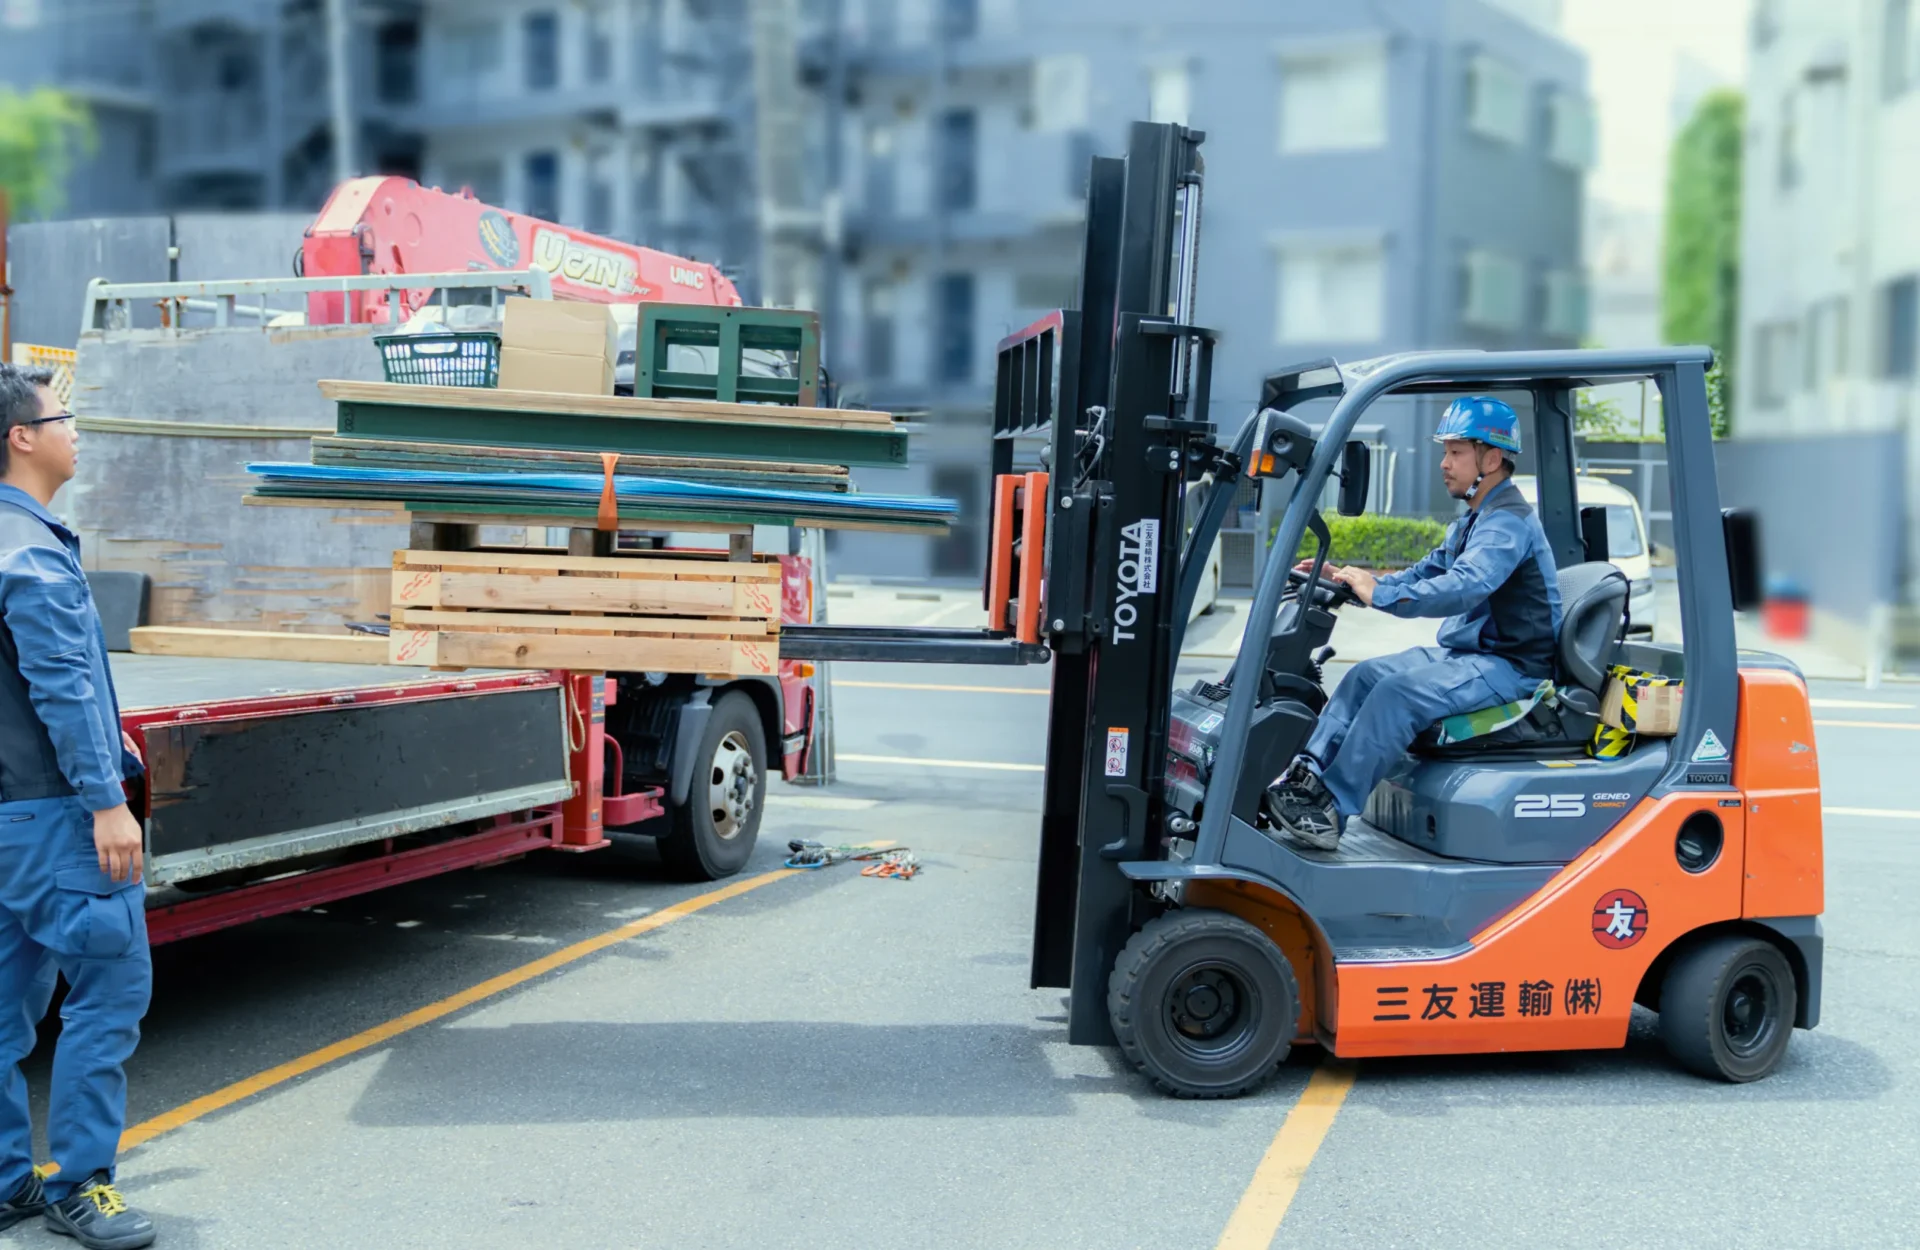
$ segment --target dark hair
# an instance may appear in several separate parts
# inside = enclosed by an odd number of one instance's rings
[[[0,474],[4,474],[9,467],[10,453],[7,436],[14,426],[37,419],[41,414],[39,391],[53,382],[53,370],[42,367],[17,366],[0,361]]]

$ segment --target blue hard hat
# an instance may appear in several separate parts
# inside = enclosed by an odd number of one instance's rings
[[[1434,437],[1436,442],[1455,440],[1472,440],[1517,455],[1521,449],[1518,417],[1507,403],[1496,398],[1485,396],[1464,396],[1453,400],[1440,419]]]

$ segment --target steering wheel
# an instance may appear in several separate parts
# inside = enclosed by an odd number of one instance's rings
[[[1291,567],[1288,571],[1288,582],[1297,594],[1310,594],[1313,605],[1325,608],[1336,608],[1346,603],[1355,601],[1356,597],[1350,587],[1323,575],[1316,579],[1310,572]]]

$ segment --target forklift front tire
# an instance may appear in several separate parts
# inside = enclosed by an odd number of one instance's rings
[[[1789,1045],[1797,1010],[1797,987],[1792,969],[1780,950],[1764,939],[1732,935],[1708,939],[1680,954],[1668,969],[1660,997],[1659,1026],[1662,1039],[1673,1058],[1698,1075],[1742,1084],[1767,1077],[1777,1068]]]
[[[1110,975],[1108,1001],[1112,1026],[1125,1057],[1163,1091],[1181,1098],[1224,1098],[1244,1095],[1264,1083],[1287,1056],[1299,1020],[1299,991],[1287,958],[1260,929],[1234,915],[1208,909],[1183,909],[1155,918],[1129,939]]]
[[[661,858],[674,872],[690,879],[710,881],[734,875],[746,864],[754,848],[765,795],[767,753],[761,720],[751,697],[739,691],[730,691],[715,701],[694,757],[694,772],[685,802],[668,813],[669,831],[657,842]]]

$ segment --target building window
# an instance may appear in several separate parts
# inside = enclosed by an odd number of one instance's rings
[[[445,77],[449,83],[473,83],[487,78],[499,68],[502,60],[501,28],[495,21],[447,27],[443,39]]]
[[[1802,136],[1798,95],[1790,90],[1782,99],[1778,143],[1776,176],[1778,189],[1783,192],[1791,191],[1799,185],[1802,169]]]
[[[1370,344],[1385,338],[1384,311],[1385,260],[1383,244],[1376,241],[1339,244],[1281,244],[1278,259],[1278,291],[1275,340],[1280,344],[1319,343]]]
[[[1170,123],[1184,126],[1188,124],[1190,111],[1190,78],[1187,64],[1181,63],[1151,67],[1148,72],[1149,84],[1149,121],[1157,123]]]
[[[1755,383],[1758,401],[1767,408],[1783,405],[1795,389],[1799,360],[1799,326],[1796,321],[1784,320],[1760,325],[1757,330]]]
[[[866,375],[871,380],[889,380],[895,376],[895,337],[896,329],[895,292],[892,283],[874,282],[867,287],[865,299],[865,320],[863,337]]]
[[[1803,384],[1806,390],[1817,390],[1846,371],[1848,352],[1848,303],[1845,297],[1831,297],[1813,305],[1808,309]]]
[[[1883,337],[1881,348],[1882,377],[1912,380],[1916,375],[1916,360],[1920,353],[1920,277],[1910,275],[1885,285],[1881,296]]]
[[[1283,156],[1311,152],[1377,148],[1387,143],[1387,69],[1385,45],[1376,41],[1336,50],[1282,53],[1279,101],[1279,151]]]
[[[586,190],[586,204],[585,227],[590,233],[609,234],[614,230],[614,191],[611,181],[601,177],[594,177],[588,183]]]
[[[1595,125],[1592,107],[1587,100],[1568,92],[1554,90],[1549,92],[1547,99],[1548,141],[1547,151],[1550,159],[1568,168],[1587,170],[1593,166],[1595,145]]]
[[[972,380],[974,361],[974,330],[975,282],[971,273],[952,273],[939,277],[936,292],[934,363],[934,381],[946,384],[966,384]]]
[[[388,104],[409,104],[414,101],[416,89],[419,26],[411,22],[385,24],[378,30],[375,40],[375,71],[376,93],[381,101]]]
[[[1584,275],[1577,271],[1549,270],[1544,277],[1545,309],[1543,328],[1547,334],[1577,341],[1585,337],[1588,326],[1588,290]]]
[[[1904,94],[1914,86],[1916,65],[1915,29],[1912,0],[1885,0],[1885,25],[1882,45],[1883,67],[1883,99],[1891,100]]]
[[[559,190],[559,159],[554,151],[543,151],[527,154],[524,166],[524,199],[527,215],[546,221],[557,221],[560,215]]]
[[[1757,0],[1753,8],[1750,26],[1750,40],[1755,49],[1765,49],[1773,43],[1779,32],[1778,0]]]
[[[878,218],[890,217],[895,211],[896,164],[895,157],[895,130],[890,124],[878,123],[869,128],[866,147],[864,200],[868,212]]]
[[[952,40],[973,38],[978,33],[979,13],[978,0],[938,0],[939,6],[938,16],[940,32],[944,38]]]
[[[940,117],[936,138],[936,184],[937,206],[948,211],[967,211],[975,208],[977,193],[977,116],[972,110],[953,110]]]
[[[1087,57],[1075,54],[1042,56],[1033,60],[1030,105],[1033,128],[1044,133],[1069,133],[1084,130],[1088,124],[1090,89],[1090,75]]]
[[[585,75],[590,84],[604,84],[612,77],[613,65],[614,38],[607,12],[603,9],[595,8],[589,10],[582,25]]]
[[[1467,79],[1466,113],[1468,126],[1476,134],[1515,145],[1524,145],[1528,137],[1528,112],[1525,80],[1517,70],[1490,56],[1476,55],[1470,60]]]
[[[1526,287],[1524,266],[1512,257],[1488,250],[1478,250],[1467,253],[1465,266],[1465,286],[1461,314],[1462,322],[1471,327],[1502,331],[1513,331],[1521,328],[1526,312]]]
[[[500,203],[503,196],[502,166],[498,160],[478,159],[446,163],[443,170],[444,185],[448,190],[458,191],[463,188],[470,189],[475,198],[490,205]]]
[[[554,12],[539,12],[527,16],[523,24],[525,81],[529,90],[540,91],[553,89],[559,84],[560,74],[559,18]]]

